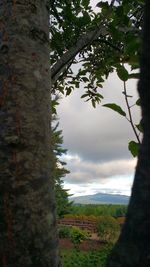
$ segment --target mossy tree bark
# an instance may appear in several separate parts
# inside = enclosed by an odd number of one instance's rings
[[[53,189],[53,181],[50,179],[51,175],[50,134],[50,93],[49,38],[49,9],[47,0],[15,0],[9,1],[5,0],[0,2],[0,106],[0,267],[58,267],[59,263],[58,250],[58,241],[56,229],[55,208]]]
[[[141,54],[140,67],[141,71],[139,84],[138,89],[141,101],[142,113],[142,123],[144,131],[144,135],[138,159],[133,187],[132,192],[131,200],[128,209],[127,218],[120,237],[115,247],[112,252],[107,265],[109,267],[150,267],[150,1],[146,0],[144,19],[143,34],[143,42]]]

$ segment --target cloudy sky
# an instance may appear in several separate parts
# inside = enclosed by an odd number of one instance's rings
[[[132,129],[128,121],[123,117],[107,108],[101,106],[106,103],[117,103],[126,111],[125,99],[122,93],[123,89],[123,83],[117,78],[116,74],[111,74],[108,80],[104,84],[103,88],[99,90],[104,96],[102,103],[98,105],[96,109],[92,107],[91,103],[85,102],[80,97],[84,90],[84,88],[76,89],[71,96],[66,97],[61,100],[58,112],[60,120],[60,128],[63,129],[64,143],[64,147],[68,149],[68,153],[64,156],[64,160],[67,162],[67,166],[71,173],[65,177],[65,188],[70,189],[70,193],[77,195],[93,194],[99,192],[116,193],[129,195],[131,189],[134,173],[136,163],[136,159],[132,157],[128,149],[128,142],[135,139]],[[135,103],[137,98],[136,87],[136,82],[132,80],[127,84],[128,94],[132,94],[135,96],[130,100],[131,105]],[[138,123],[140,116],[140,111],[133,107],[133,116],[136,123]]]
[[[72,96],[65,97],[60,101],[60,105],[58,109],[58,113],[60,120],[60,127],[63,131],[64,141],[64,147],[68,149],[68,152],[64,159],[70,172],[64,180],[65,188],[70,189],[70,193],[74,194],[75,196],[91,194],[94,194],[98,192],[115,193],[130,195],[136,163],[136,159],[132,157],[128,149],[128,142],[135,139],[131,126],[127,120],[123,117],[109,109],[101,106],[106,103],[115,103],[122,106],[121,107],[126,111],[125,99],[122,93],[123,89],[123,84],[119,79],[115,73],[110,75],[107,81],[103,85],[99,92],[104,96],[104,100],[94,109],[91,104],[80,98],[84,91],[84,87],[75,90],[71,95]],[[133,96],[130,101],[131,105],[135,103],[138,97],[136,90],[136,80],[130,80],[127,85],[128,94],[134,95]],[[138,123],[140,118],[140,111],[133,107],[132,112],[135,122]],[[96,0],[92,0],[93,8],[98,1]]]

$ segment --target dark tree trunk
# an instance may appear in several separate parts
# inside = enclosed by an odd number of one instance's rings
[[[50,100],[49,45],[49,9],[47,4],[47,0],[4,0],[0,2],[0,267],[58,267],[59,263],[58,250],[58,241],[56,229],[55,208],[53,192],[53,184],[50,166],[51,162],[50,147]]]
[[[143,42],[141,54],[140,67],[141,71],[139,84],[138,89],[141,101],[142,113],[142,122],[144,131],[144,135],[139,155],[138,160],[132,192],[131,200],[128,209],[127,217],[126,222],[123,229],[120,237],[112,253],[107,266],[110,267],[150,267],[150,1],[148,0],[146,2],[144,19],[143,36]]]

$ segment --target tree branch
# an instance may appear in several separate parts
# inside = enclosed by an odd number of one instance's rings
[[[128,120],[130,123],[136,137],[139,144],[141,143],[139,136],[136,130],[135,125],[134,125],[132,116],[131,112],[131,108],[128,101],[128,97],[127,93],[126,82],[122,82],[124,83],[124,91],[125,99],[128,111],[129,116],[129,120]]]
[[[101,35],[101,36],[105,36],[108,32],[107,30],[104,22],[110,15],[114,4],[116,0],[111,0],[110,7],[108,12],[107,15],[105,15],[104,21],[100,21],[102,22],[96,28],[96,29],[86,33],[79,39],[75,45],[71,47],[68,51],[64,53],[61,57],[53,66],[51,70],[51,74],[52,86],[58,78],[62,73],[62,76],[65,70],[66,70],[66,66],[70,63],[70,61],[74,59],[76,55],[86,47],[89,45]]]
[[[54,84],[59,75],[60,75],[65,68],[65,67],[71,60],[75,58],[76,55],[86,47],[89,45],[101,35],[103,36],[106,35],[107,31],[105,26],[101,26],[100,29],[98,26],[96,29],[85,34],[79,39],[75,45],[71,47],[68,51],[64,53],[60,59],[55,63],[51,70],[52,85],[53,84]]]

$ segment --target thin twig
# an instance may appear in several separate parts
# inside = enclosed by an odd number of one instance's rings
[[[127,90],[126,86],[126,82],[125,81],[123,82],[124,86],[124,91],[125,99],[128,111],[129,116],[129,120],[127,117],[127,119],[130,123],[136,137],[139,144],[141,143],[139,136],[136,130],[135,125],[134,125],[132,116],[131,112],[131,108],[128,101]]]

